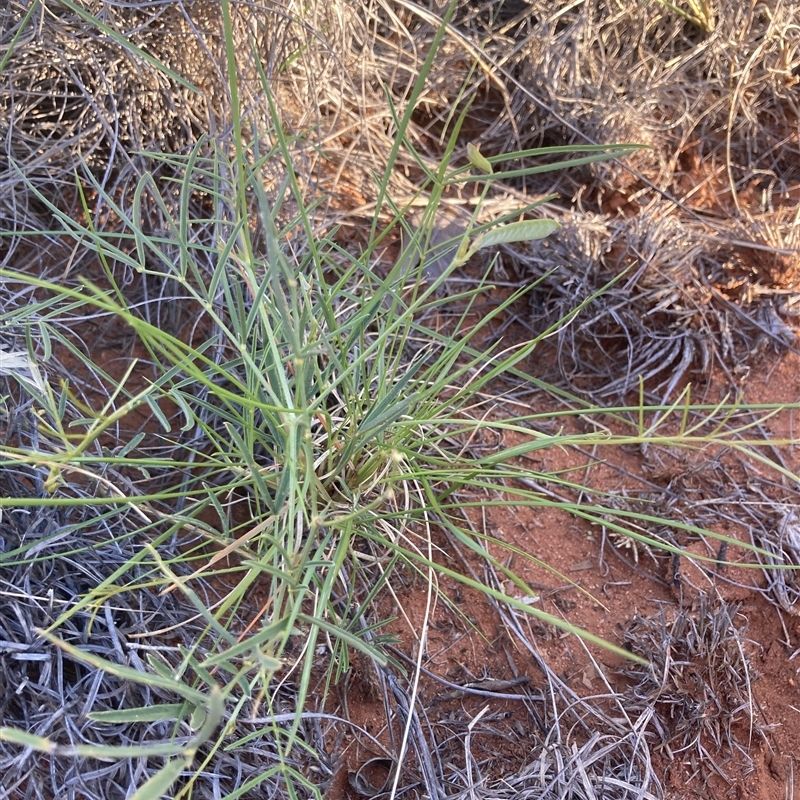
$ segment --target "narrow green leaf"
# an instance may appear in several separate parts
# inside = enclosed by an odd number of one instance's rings
[[[39,752],[56,755],[68,758],[92,758],[108,760],[128,758],[136,758],[162,756],[179,755],[186,751],[186,745],[169,743],[165,744],[151,745],[110,747],[98,745],[60,745],[47,738],[37,736],[17,729],[4,727],[0,729],[0,741],[4,741],[30,748]]]
[[[199,691],[179,682],[173,678],[146,673],[127,666],[119,665],[93,654],[85,652],[45,631],[37,630],[39,634],[77,660],[116,676],[143,685],[155,686],[172,691],[195,703],[204,703],[208,702],[206,695]]]
[[[173,704],[160,704],[155,706],[132,708],[108,711],[90,712],[86,716],[91,720],[99,722],[118,723],[152,722],[179,719],[192,709],[192,704],[175,703]]]
[[[158,675],[166,680],[176,680],[175,676],[171,668],[162,661],[160,659],[156,654],[150,653],[145,657],[150,666]]]
[[[241,656],[247,656],[257,652],[261,645],[281,638],[288,627],[288,618],[284,617],[253,635],[234,645],[229,647],[219,654],[210,656],[202,662],[202,667],[207,668]],[[282,668],[282,662],[273,659],[276,670]],[[257,658],[267,658],[259,653]]]
[[[124,458],[140,444],[146,435],[144,432],[138,432],[116,455],[117,458]]]
[[[0,741],[4,741],[30,748],[43,753],[52,753],[56,749],[57,745],[53,742],[45,737],[40,737],[14,728],[4,727],[0,727]]]
[[[167,765],[149,779],[133,794],[129,800],[159,800],[169,789],[184,769],[187,769],[191,763],[191,759],[176,759],[167,763]]]
[[[32,16],[39,8],[39,1],[31,2],[25,15],[18,27],[10,43],[5,45],[6,51],[0,63],[0,73],[1,75],[11,57],[13,53],[18,41],[25,30]]]
[[[180,429],[183,433],[195,427],[197,423],[195,419],[193,410],[186,399],[181,392],[176,390],[169,393],[170,398],[180,409],[183,414],[185,420]]]
[[[168,434],[171,430],[171,426],[167,418],[159,404],[157,398],[148,393],[144,395],[144,399],[155,417],[159,422],[163,430]]]

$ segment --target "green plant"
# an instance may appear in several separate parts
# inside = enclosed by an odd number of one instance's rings
[[[401,568],[425,581],[429,607],[441,575],[484,593],[520,614],[531,615],[605,647],[619,649],[538,609],[531,589],[495,552],[539,559],[465,523],[464,509],[495,504],[559,507],[655,546],[678,549],[634,530],[623,512],[526,488],[524,481],[545,482],[569,493],[580,485],[522,466],[522,457],[553,447],[662,444],[697,449],[721,443],[751,455],[763,441],[745,439],[749,425],[731,425],[737,405],[692,406],[688,392],[672,405],[601,410],[583,404],[562,414],[636,415],[626,434],[543,435],[531,427],[551,415],[504,416],[492,383],[503,375],[524,376],[519,366],[557,326],[511,351],[476,345],[483,332],[531,287],[520,289],[475,323],[474,302],[491,285],[489,269],[474,287],[447,296],[441,291],[456,268],[482,249],[554,233],[555,222],[532,218],[540,203],[479,224],[480,203],[460,240],[452,265],[430,283],[423,279],[424,258],[446,190],[481,181],[481,202],[496,181],[623,156],[635,146],[551,147],[487,157],[470,147],[468,165],[455,159],[466,108],[451,123],[439,164],[431,167],[406,134],[445,29],[442,24],[397,123],[396,138],[381,176],[368,244],[355,253],[342,248],[334,230],[316,232],[302,177],[294,168],[305,134],[288,135],[264,71],[259,82],[271,127],[262,131],[240,113],[235,41],[223,3],[233,128],[230,140],[200,140],[189,154],[152,156],[169,169],[166,182],[144,173],[136,186],[132,215],[88,173],[78,186],[85,214],[76,222],[30,182],[29,188],[79,247],[94,254],[102,269],[96,279],[67,284],[5,269],[2,278],[34,288],[48,299],[31,314],[8,313],[29,331],[27,357],[3,366],[17,377],[36,429],[35,447],[3,447],[2,460],[41,478],[39,495],[4,497],[0,508],[91,506],[99,515],[130,514],[124,536],[137,544],[135,554],[61,613],[49,629],[56,634],[72,618],[135,591],[176,593],[198,616],[205,631],[175,664],[151,654],[147,671],[125,668],[62,643],[70,655],[116,677],[176,693],[182,702],[93,712],[94,722],[127,723],[174,720],[195,732],[186,739],[122,749],[103,745],[72,749],[20,730],[0,729],[0,739],[56,755],[107,758],[174,758],[142,784],[135,798],[158,797],[183,776],[178,796],[189,796],[204,769],[223,753],[263,735],[275,743],[270,764],[225,798],[233,798],[278,774],[289,794],[320,791],[293,761],[310,748],[298,734],[323,652],[325,688],[347,671],[354,651],[384,667],[392,663],[381,639],[380,603]],[[403,256],[383,274],[376,268],[380,244],[407,227],[407,206],[393,203],[390,178],[402,149],[423,173],[417,191],[429,201],[423,220],[407,246],[422,253],[418,270],[405,270]],[[109,320],[134,336],[138,358],[114,375],[75,340],[69,317]],[[108,393],[99,407],[78,396],[68,378],[58,387],[36,376],[37,347],[65,352]],[[514,590],[488,585],[441,563],[434,544],[437,531],[446,531]],[[129,275],[186,311],[193,323],[183,327],[161,307],[149,318],[130,298],[120,275]],[[520,444],[488,454],[471,454],[470,442],[490,432],[519,436]],[[146,411],[160,426],[120,440],[120,426],[136,411]],[[102,232],[93,224],[92,196],[116,213],[121,229]],[[456,320],[445,333],[427,322],[445,308],[458,308]],[[260,613],[237,630],[256,592],[268,598]],[[145,224],[147,203],[160,210],[165,225],[157,234]],[[24,544],[5,563],[42,560]],[[276,698],[292,681],[294,709],[284,712]],[[277,191],[267,192],[273,162],[285,165]],[[263,711],[268,721],[246,734],[237,727]],[[553,164],[503,168],[544,156],[565,158]],[[217,603],[207,602],[202,587],[222,586]],[[80,499],[70,492],[73,481],[86,488]]]

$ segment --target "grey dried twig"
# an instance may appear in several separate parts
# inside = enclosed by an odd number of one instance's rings
[[[767,579],[766,591],[771,600],[792,616],[800,616],[800,579],[797,574],[800,567],[800,514],[796,506],[774,504],[776,512],[756,536],[756,543],[771,555],[765,556],[758,552],[759,559],[764,566],[764,573]]]

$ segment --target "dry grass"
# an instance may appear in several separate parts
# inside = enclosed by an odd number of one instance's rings
[[[791,616],[800,616],[800,582],[796,571],[800,564],[800,518],[796,505],[772,503],[768,506],[772,512],[760,527],[755,537],[760,547],[769,553],[760,559],[765,568],[766,582],[765,591],[776,605]]]
[[[507,212],[554,190],[563,198],[553,209],[566,227],[560,239],[534,249],[509,252],[521,279],[543,281],[532,296],[532,324],[535,332],[595,295],[575,324],[558,332],[559,375],[571,389],[605,402],[621,399],[644,374],[650,399],[661,400],[685,377],[708,374],[717,365],[738,377],[754,353],[794,343],[787,322],[798,314],[792,295],[798,272],[798,220],[793,210],[800,181],[795,88],[800,62],[800,38],[790,2],[732,3],[704,29],[658,3],[609,5],[593,1],[574,6],[543,3],[460,4],[407,133],[418,159],[401,152],[389,180],[391,202],[401,207],[417,199],[421,165],[435,170],[442,152],[441,132],[467,102],[472,104],[460,147],[474,140],[486,155],[549,145],[635,141],[653,146],[622,161],[559,173],[556,178],[510,180],[493,192],[488,213]],[[47,201],[80,214],[73,172],[120,198],[120,213],[130,214],[134,186],[149,171],[167,204],[178,201],[159,153],[201,153],[229,136],[231,124],[217,9],[208,3],[103,4],[105,23],[185,77],[199,92],[193,92],[66,10],[47,3],[9,50],[25,7],[11,3],[0,28],[8,59],[0,91],[5,103],[0,132],[9,144],[1,181],[4,227],[47,229]],[[309,201],[321,200],[313,215],[318,233],[343,223],[343,242],[359,242],[380,194],[381,168],[395,144],[392,133],[436,29],[434,8],[378,1],[366,4],[320,3],[303,10],[236,5],[237,40],[254,40],[290,134],[299,137],[295,163]],[[257,65],[241,57],[243,125],[265,128]],[[168,230],[168,216],[153,202],[142,204],[154,235]],[[190,212],[199,219],[212,213],[207,195],[196,186]],[[468,187],[447,192],[451,207],[471,212]],[[114,224],[115,213],[101,207],[94,211],[97,227]],[[6,238],[5,264],[20,242]],[[278,179],[284,170],[276,160],[272,171]]]
[[[0,164],[0,218],[5,234],[1,265],[15,267],[21,259],[38,259],[44,267],[56,257],[65,268],[64,277],[85,267],[88,249],[75,246],[68,235],[29,233],[60,229],[53,222],[53,211],[59,210],[91,224],[95,231],[116,230],[121,219],[141,219],[143,230],[156,237],[168,237],[183,196],[190,217],[200,219],[226,214],[215,202],[222,198],[213,191],[219,176],[207,175],[205,185],[194,185],[191,192],[181,192],[177,174],[165,157],[213,155],[216,147],[231,149],[232,118],[219,4],[202,2],[84,3],[82,14],[55,2],[38,3],[30,20],[27,3],[7,3],[0,19],[0,60],[5,62],[0,81],[0,133],[6,145]],[[259,67],[271,76],[290,48],[298,45],[287,36],[285,15],[277,9],[265,14],[246,4],[234,4],[233,24],[241,58],[238,68],[246,76],[240,98],[243,129],[264,129],[268,112],[260,92]],[[250,40],[263,56],[258,66],[251,57]]]
[[[453,159],[465,161],[468,140],[490,155],[551,145],[631,141],[652,145],[625,162],[509,181],[491,191],[485,213],[499,217],[554,191],[561,196],[546,209],[564,225],[558,239],[526,248],[506,247],[501,260],[510,275],[538,284],[522,316],[539,333],[591,298],[572,326],[558,328],[556,366],[561,381],[574,391],[608,403],[626,397],[644,375],[648,398],[667,398],[685,378],[723,367],[734,382],[755,354],[794,345],[799,238],[796,205],[800,174],[796,88],[800,66],[800,29],[792,2],[732,0],[705,31],[657,3],[460,2],[407,133],[416,154],[399,153],[386,182],[381,172],[395,146],[394,134],[438,24],[438,3],[332,1],[307,4],[234,4],[237,42],[255,41],[259,65],[240,47],[244,130],[263,128],[270,111],[262,96],[259,68],[263,69],[291,141],[303,195],[313,207],[312,236],[340,226],[343,246],[357,246],[386,186],[385,220],[407,204],[426,207],[418,185],[442,158],[442,132],[468,101],[473,104]],[[21,29],[28,5],[10,1],[0,13],[0,136],[0,220],[3,266],[29,263],[38,276],[74,281],[87,264],[70,236],[51,232],[54,208],[82,216],[76,172],[90,202],[103,191],[119,203],[91,208],[95,229],[113,229],[125,215],[142,214],[153,237],[167,234],[181,199],[162,154],[202,157],[231,146],[231,106],[216,2],[85,3],[113,31],[181,74],[197,92],[59,3],[47,1]],[[656,671],[628,673],[637,682],[627,698],[580,699],[543,662],[523,621],[498,609],[511,636],[536,662],[546,691],[517,690],[543,729],[530,761],[499,781],[489,779],[461,733],[458,759],[443,762],[436,754],[445,747],[412,707],[412,688],[391,668],[378,673],[390,731],[407,722],[416,761],[399,785],[431,796],[498,797],[661,798],[650,760],[650,745],[690,752],[699,765],[750,716],[748,671],[734,609],[702,607],[697,615],[635,620],[626,634],[633,650],[652,658]],[[163,722],[110,728],[80,720],[82,711],[144,706],[167,699],[74,662],[33,635],[82,592],[81,575],[97,586],[135,555],[123,520],[90,520],[75,510],[58,519],[21,508],[4,512],[0,639],[2,721],[63,742],[164,740],[186,734]],[[176,667],[208,630],[170,595],[124,592],[73,616],[61,633],[109,658],[142,665],[148,653]],[[0,774],[14,776],[9,793],[33,785],[36,797],[108,797],[140,783],[153,766],[140,762],[56,762],[2,745]],[[253,737],[198,780],[197,796],[217,798],[281,758],[267,737]],[[110,264],[143,316],[163,325],[170,304],[180,301],[153,278],[137,281],[126,266]],[[302,718],[302,739],[320,755],[346,730],[378,750],[376,738],[320,707]],[[290,721],[295,687],[288,680],[269,716],[241,714],[237,737],[256,732],[283,715]],[[195,220],[227,219],[209,182],[191,189],[187,214]],[[4,281],[0,304],[47,314],[46,300]],[[794,511],[787,510],[772,548],[776,556],[797,563]],[[796,609],[797,587],[785,571],[770,568],[770,588],[784,610]],[[3,470],[3,489],[21,496],[40,493],[43,476]],[[19,405],[6,433],[26,447],[37,435],[29,410]],[[468,188],[449,188],[445,200],[461,220],[471,213],[474,196]],[[311,759],[294,765],[325,783],[337,765]],[[4,347],[16,347],[27,333],[22,319],[4,331]],[[245,796],[282,796],[278,780]],[[215,229],[195,227],[215,258]],[[71,319],[63,334],[79,339],[85,320]],[[278,157],[268,160],[275,182],[287,177]],[[134,204],[135,188],[147,173],[143,204]],[[175,558],[195,542],[175,541]],[[244,625],[258,609],[241,609]],[[296,242],[298,261],[309,243]]]
[[[635,616],[625,631],[624,640],[632,652],[645,656],[650,663],[648,667],[631,666],[624,669],[622,673],[634,683],[624,694],[625,707],[634,715],[653,712],[644,734],[658,749],[690,768],[690,776],[699,772],[706,774],[712,769],[724,775],[724,763],[738,751],[746,756],[750,741],[759,731],[750,683],[754,678],[746,652],[747,644],[737,619],[738,608],[723,602],[712,602],[702,594],[695,609],[681,609],[672,619],[665,610],[652,617]]]
[[[649,399],[662,400],[686,377],[707,376],[719,366],[736,382],[754,354],[795,344],[789,323],[797,314],[793,298],[800,264],[796,207],[800,182],[797,92],[800,69],[800,38],[793,4],[779,1],[755,4],[741,0],[712,11],[705,29],[661,4],[553,3],[503,3],[496,7],[464,5],[455,15],[451,48],[465,59],[468,43],[482,42],[489,70],[477,69],[468,134],[489,154],[546,145],[635,141],[653,146],[625,160],[508,184],[508,191],[530,197],[558,191],[562,196],[563,236],[513,256],[522,279],[542,281],[533,295],[533,332],[540,331],[578,303],[591,300],[575,324],[558,332],[558,373],[571,389],[604,402],[623,399],[643,374]],[[427,125],[433,135],[458,97],[452,91],[436,103],[432,88]],[[410,25],[420,40],[427,26],[420,16]],[[436,62],[444,77],[457,55]]]

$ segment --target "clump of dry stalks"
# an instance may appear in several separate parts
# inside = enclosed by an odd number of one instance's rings
[[[233,122],[220,4],[204,2],[149,2],[133,3],[93,0],[79,13],[57,2],[39,2],[29,17],[29,3],[10,2],[0,11],[0,59],[5,63],[0,78],[0,134],[6,146],[0,159],[0,226],[7,232],[2,244],[2,265],[19,266],[14,254],[24,241],[23,256],[45,270],[54,257],[46,255],[60,242],[69,252],[68,224],[53,224],[54,211],[68,214],[99,231],[114,230],[121,218],[136,220],[146,235],[167,237],[178,216],[181,200],[188,201],[189,219],[225,218],[224,196],[213,192],[214,176],[207,176],[207,186],[197,186],[197,175],[188,197],[181,198],[179,158],[213,156],[218,149],[231,154]],[[241,123],[248,139],[267,129],[268,110],[259,73],[270,76],[284,57],[286,47],[299,47],[282,15],[242,3],[232,3],[232,27],[239,57]],[[67,273],[89,257],[90,248],[74,247]],[[141,203],[135,203],[137,185],[143,180]]]
[[[637,386],[642,374],[649,399],[662,400],[686,377],[709,376],[715,366],[739,381],[753,353],[795,345],[791,322],[798,314],[797,289],[800,278],[800,143],[796,87],[800,79],[800,33],[793,4],[780,1],[725,3],[724,12],[713,3],[703,4],[703,15],[681,15],[664,3],[554,3],[533,0],[495,4],[462,3],[454,16],[450,50],[436,64],[442,77],[479,41],[483,54],[471,88],[468,133],[487,155],[546,145],[635,142],[650,146],[625,159],[556,174],[526,177],[514,185],[496,189],[520,199],[557,191],[562,199],[546,208],[564,224],[564,232],[530,249],[517,248],[513,256],[522,279],[542,280],[532,295],[534,332],[541,332],[583,302],[586,306],[572,325],[561,327],[556,338],[558,372],[571,389],[602,402],[617,402]],[[426,111],[428,132],[436,135],[456,98],[456,88],[438,98],[434,87],[447,86],[443,78],[433,84]],[[421,34],[429,23],[419,17],[412,25]]]
[[[133,681],[76,657],[40,635],[64,615],[57,629],[57,638],[91,656],[152,674],[154,663],[171,674],[185,674],[187,653],[208,654],[216,646],[205,621],[179,593],[160,593],[155,564],[130,565],[141,556],[142,543],[130,533],[141,527],[140,511],[100,515],[90,506],[76,505],[89,496],[78,486],[68,488],[77,501],[73,509],[27,507],[3,510],[0,519],[0,726],[14,728],[51,740],[52,752],[44,753],[3,740],[0,744],[0,767],[4,797],[100,799],[128,796],[164,765],[158,755],[127,758],[76,756],[70,748],[115,745],[146,749],[188,740],[195,731],[188,717],[109,723],[88,718],[88,712],[117,712],[123,709],[162,709],[182,699],[167,689]],[[195,779],[195,796],[210,798],[234,791],[285,757],[271,737],[259,737],[228,752],[215,752],[212,766]],[[0,470],[1,496],[36,497],[37,476],[32,472],[7,468]],[[188,537],[175,537],[159,551],[177,573],[188,575],[180,554],[201,543]],[[273,715],[293,719],[297,688],[289,681],[274,693]],[[236,729],[245,735],[267,724],[255,706]],[[321,753],[325,751],[314,723],[301,722],[301,735]],[[258,781],[259,792],[280,796],[281,779],[274,775]],[[106,580],[111,590],[104,599],[88,604],[80,602]],[[197,586],[207,608],[222,600],[211,587]],[[125,587],[110,579],[115,573],[124,575]],[[150,592],[141,586],[152,583]]]
[[[672,758],[691,767],[691,773],[714,771],[725,774],[717,759],[728,760],[737,750],[747,758],[746,747],[739,743],[759,732],[751,687],[754,677],[746,651],[747,644],[741,629],[737,624],[738,607],[700,594],[696,609],[683,608],[670,619],[666,609],[651,617],[636,616],[625,629],[624,640],[629,650],[648,659],[648,666],[628,665],[621,672],[634,683],[624,693],[625,706],[632,715],[652,713],[646,733],[652,744]]]
[[[685,377],[707,376],[718,366],[734,381],[741,378],[753,353],[793,346],[800,264],[800,219],[795,211],[800,191],[800,144],[796,85],[800,79],[800,37],[791,3],[774,0],[754,5],[740,0],[692,20],[662,4],[550,3],[540,0],[508,0],[502,3],[459,2],[408,132],[419,157],[432,169],[438,165],[449,120],[471,103],[454,158],[463,159],[470,140],[487,156],[551,145],[633,142],[650,146],[623,160],[494,184],[481,222],[555,191],[561,198],[544,209],[563,223],[563,232],[533,247],[506,248],[504,262],[523,280],[539,282],[531,295],[533,333],[539,333],[585,302],[574,324],[559,328],[556,338],[558,373],[571,389],[602,402],[616,402],[637,387],[642,374],[649,400],[663,400]],[[324,134],[309,168],[332,203],[326,212],[357,236],[376,199],[375,163],[382,164],[393,142],[381,88],[399,105],[407,97],[427,44],[433,40],[441,4],[374,3],[348,18],[345,35],[334,46],[346,75],[340,89],[322,80],[303,83],[321,113],[314,120]],[[393,198],[400,207],[414,196],[414,165],[402,151],[391,179]],[[454,190],[447,195],[448,208],[471,212],[472,194]],[[298,117],[297,128],[309,124],[313,111]],[[347,47],[356,41],[367,44],[357,53]],[[459,79],[473,69],[466,85]],[[518,167],[536,162],[520,158]]]
[[[766,577],[766,586],[765,591],[775,604],[790,615],[795,617],[800,616],[800,579],[797,574],[800,567],[800,513],[795,505],[770,503],[773,512],[768,520],[760,525],[754,541],[769,555],[758,554]]]

